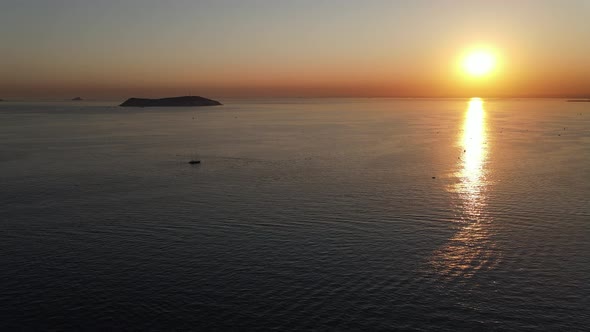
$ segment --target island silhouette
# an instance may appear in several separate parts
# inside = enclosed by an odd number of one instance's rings
[[[198,96],[182,96],[180,97],[171,97],[158,99],[136,98],[131,98],[127,100],[118,106],[125,107],[185,107],[208,106],[212,106],[223,105],[218,101]]]

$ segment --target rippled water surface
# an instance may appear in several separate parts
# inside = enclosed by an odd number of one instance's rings
[[[519,100],[271,99],[267,100],[226,100],[226,106],[188,109],[122,109],[107,103],[1,103],[0,108],[0,233],[0,325],[5,329],[205,329],[354,330],[367,329],[450,330],[586,330],[590,324],[590,103],[568,103],[562,100]],[[203,162],[198,166],[186,162],[197,153]]]

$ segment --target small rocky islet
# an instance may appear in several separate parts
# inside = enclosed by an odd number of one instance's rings
[[[138,98],[131,98],[127,100],[118,106],[125,107],[193,107],[210,106],[214,106],[223,105],[218,101],[198,96],[182,96],[180,97],[172,97],[156,99]]]

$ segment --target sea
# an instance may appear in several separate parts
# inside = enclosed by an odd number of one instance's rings
[[[222,99],[224,106],[187,108],[120,108],[116,102],[88,101],[1,102],[0,112],[0,327],[3,331],[116,330],[226,330],[329,331],[390,330],[419,331],[587,331],[590,326],[590,103],[575,103],[560,99],[389,99],[271,98],[267,99]]]

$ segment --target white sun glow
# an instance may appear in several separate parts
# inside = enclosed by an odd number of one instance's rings
[[[464,70],[470,75],[475,76],[482,76],[490,73],[494,68],[495,63],[495,59],[492,53],[485,51],[476,51],[470,53],[464,58],[463,63]]]

